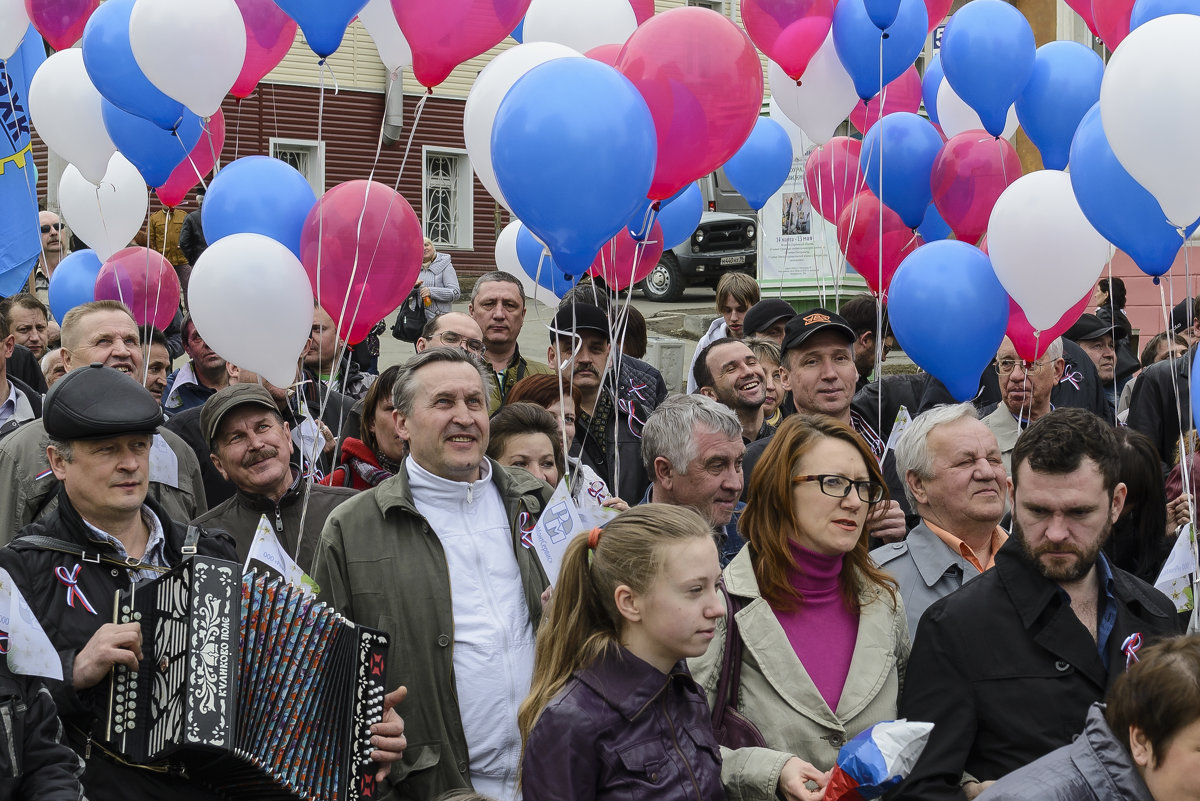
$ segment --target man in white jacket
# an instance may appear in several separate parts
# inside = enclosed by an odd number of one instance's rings
[[[716,340],[728,337],[738,339],[743,338],[743,320],[750,308],[760,300],[760,289],[756,280],[747,274],[739,272],[725,274],[720,280],[716,289],[716,309],[722,316],[713,320],[709,329],[698,342],[687,375],[687,394],[694,394],[698,390],[693,373],[696,357],[710,344]]]

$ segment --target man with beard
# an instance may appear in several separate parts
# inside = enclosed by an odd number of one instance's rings
[[[1119,481],[1118,443],[1111,427],[1089,411],[1070,408],[1050,412],[1029,426],[1012,452],[1013,532],[995,556],[995,567],[929,607],[918,626],[899,709],[900,717],[935,723],[925,752],[892,799],[931,801],[973,798],[991,782],[1069,742],[1084,728],[1089,706],[1102,698],[1142,644],[1179,633],[1173,604],[1157,590],[1108,563],[1101,549],[1124,505],[1127,487]]]
[[[724,338],[714,341],[704,349],[694,363],[693,374],[700,393],[731,409],[741,422],[743,440],[746,445],[774,433],[774,428],[765,422],[763,407],[766,397],[766,378],[764,369],[750,347],[740,339]]]

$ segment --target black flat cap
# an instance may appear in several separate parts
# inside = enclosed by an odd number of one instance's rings
[[[768,298],[760,301],[752,306],[747,312],[743,321],[743,331],[746,336],[752,336],[764,331],[781,320],[790,320],[797,315],[794,308],[787,302],[779,298]]]
[[[95,363],[70,371],[53,385],[45,398],[42,419],[47,434],[60,441],[102,439],[124,435],[153,433],[163,422],[162,409],[149,392],[130,376],[118,370]]]
[[[1063,337],[1075,342],[1097,339],[1106,334],[1112,334],[1115,326],[1100,320],[1095,314],[1085,313],[1063,334]]]
[[[809,338],[818,332],[827,330],[843,336],[848,343],[853,343],[856,337],[853,329],[845,319],[839,315],[823,308],[816,308],[798,315],[787,323],[785,335],[781,347],[782,352],[798,347]]]
[[[592,304],[576,303],[565,305],[558,310],[550,323],[549,329],[553,339],[562,334],[569,336],[585,331],[601,335],[606,339],[610,339],[610,322],[604,311]]]
[[[200,429],[205,441],[211,447],[219,429],[223,417],[236,408],[248,404],[261,406],[278,413],[278,406],[268,390],[256,383],[237,383],[223,388],[208,398],[201,409],[200,418]]]

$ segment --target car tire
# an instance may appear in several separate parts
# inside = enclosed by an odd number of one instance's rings
[[[682,295],[687,284],[680,273],[677,259],[673,253],[667,252],[662,255],[658,263],[650,274],[640,283],[640,287],[646,299],[655,302],[670,302],[677,301]]]

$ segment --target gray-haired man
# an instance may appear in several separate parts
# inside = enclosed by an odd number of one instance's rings
[[[700,395],[675,395],[660,404],[649,417],[643,429],[641,449],[643,462],[652,482],[641,501],[692,507],[709,521],[717,539],[721,565],[726,565],[745,543],[737,532],[737,519],[745,505],[739,501],[743,485],[742,462],[745,451],[740,420],[733,411],[710,398]]]

